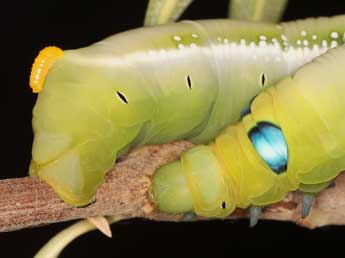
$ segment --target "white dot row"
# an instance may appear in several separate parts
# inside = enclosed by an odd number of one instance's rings
[[[181,36],[177,35],[174,35],[173,38],[174,40],[179,42],[180,41],[182,40]],[[199,36],[197,34],[193,33],[190,35],[194,38],[198,38]]]

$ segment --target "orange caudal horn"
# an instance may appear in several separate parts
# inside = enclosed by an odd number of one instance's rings
[[[57,47],[53,46],[49,46],[41,50],[35,60],[32,66],[30,77],[30,81],[29,83],[31,88],[34,93],[37,93],[41,91],[43,87],[47,74],[50,69],[59,58],[63,56],[63,50]]]

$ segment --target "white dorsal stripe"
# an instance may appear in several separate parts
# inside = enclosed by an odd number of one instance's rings
[[[304,47],[300,46],[296,47],[285,44],[284,48],[276,42],[272,44],[265,41],[260,41],[259,44],[250,41],[246,44],[244,40],[240,44],[228,41],[215,43],[208,46],[199,46],[195,43],[188,45],[184,45],[180,42],[177,48],[163,49],[154,49],[143,51],[132,52],[121,56],[111,55],[85,55],[79,54],[77,50],[64,51],[72,58],[73,62],[97,66],[120,66],[125,63],[152,63],[160,61],[164,58],[167,60],[180,60],[186,58],[191,58],[195,55],[201,55],[211,60],[223,55],[222,59],[235,64],[242,59],[243,61],[253,60],[265,56],[266,62],[274,62],[279,56],[279,60],[287,65],[287,72],[289,73],[304,64],[310,61],[314,58],[326,52],[330,48],[322,41],[322,46],[316,45],[304,44]],[[337,46],[333,43],[331,47]]]

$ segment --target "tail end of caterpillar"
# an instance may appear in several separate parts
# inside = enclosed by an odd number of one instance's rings
[[[33,64],[31,69],[29,85],[34,93],[39,93],[43,88],[46,77],[49,71],[56,61],[63,56],[63,50],[57,47],[53,46],[48,46],[40,51]]]

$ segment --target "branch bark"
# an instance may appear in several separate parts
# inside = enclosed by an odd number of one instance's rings
[[[106,179],[97,192],[95,202],[86,207],[78,208],[70,206],[61,201],[51,188],[37,178],[30,177],[0,180],[0,232],[11,231],[52,223],[98,216],[120,216],[126,218],[142,217],[156,220],[183,221],[196,219],[189,216],[164,214],[154,209],[150,202],[148,194],[152,175],[159,166],[177,159],[183,151],[191,147],[191,143],[183,141],[157,146],[148,146],[134,151],[118,162],[112,171],[108,173]],[[300,194],[296,192],[289,194],[283,201],[265,208],[261,218],[294,222],[308,228],[313,228],[328,225],[345,225],[345,173],[336,178],[336,187],[327,189],[318,195],[309,216],[305,220],[300,219]],[[248,217],[248,211],[239,209],[228,218],[234,219]]]

